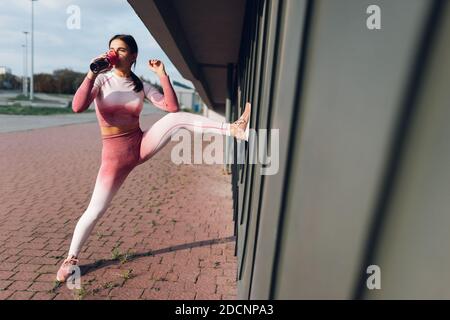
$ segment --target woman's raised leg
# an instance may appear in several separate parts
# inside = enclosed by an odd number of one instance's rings
[[[225,122],[216,121],[200,115],[184,112],[169,113],[159,120],[150,128],[144,132],[141,143],[140,153],[141,163],[146,161],[154,155],[168,143],[175,132],[181,128],[184,128],[194,132],[203,133],[212,133],[230,136],[234,136],[245,140],[244,133],[245,129],[248,125],[250,114],[250,104],[248,104],[245,111],[240,118],[232,124]]]
[[[169,142],[173,134],[180,129],[184,128],[197,133],[213,133],[230,136],[230,127],[228,123],[216,121],[203,116],[186,112],[177,112],[175,113],[169,113],[153,124],[153,126],[144,132],[141,143],[140,154],[141,162],[144,162],[153,156]]]

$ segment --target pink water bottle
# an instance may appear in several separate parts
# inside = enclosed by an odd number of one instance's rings
[[[101,58],[97,59],[90,64],[90,70],[95,74],[97,74],[107,69],[116,64],[118,60],[118,56],[114,50],[110,50],[108,53],[106,58]]]

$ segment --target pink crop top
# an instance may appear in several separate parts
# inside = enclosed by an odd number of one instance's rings
[[[133,91],[134,85],[131,77],[121,77],[117,75],[112,70],[105,73],[99,74],[94,80],[90,79],[86,76],[74,96],[72,106],[73,111],[77,113],[85,111],[94,100],[97,118],[100,126],[118,126],[139,125],[139,116],[143,107],[144,98],[147,98],[152,104],[161,109],[168,112],[179,112],[179,106],[178,101],[168,76],[161,76],[160,79],[164,94],[162,94],[153,86],[147,83],[143,82],[143,90],[137,92]]]

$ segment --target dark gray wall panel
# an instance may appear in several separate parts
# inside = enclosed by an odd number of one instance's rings
[[[431,48],[431,54],[427,62],[416,109],[411,125],[396,182],[395,188],[382,230],[374,261],[381,268],[381,290],[367,290],[365,298],[376,299],[450,299],[450,279],[448,275],[450,268],[450,259],[448,247],[450,240],[450,141],[450,91],[448,86],[450,78],[450,6],[448,3],[441,19],[443,23],[438,32],[435,44]]]
[[[276,271],[276,298],[351,298],[357,277],[360,273],[360,263],[375,201],[386,160],[386,153],[418,45],[427,10],[431,2],[426,0],[367,1],[355,0],[315,0],[303,91],[298,106],[301,110],[298,120],[298,130],[293,138],[295,142],[285,214],[283,222],[280,257]],[[366,29],[366,8],[371,4],[379,4],[382,9],[382,32]]]
[[[296,92],[300,57],[302,50],[301,46],[304,21],[307,1],[291,0],[282,2],[280,22],[279,40],[279,47],[277,51],[277,60],[273,72],[274,82],[273,97],[270,102],[271,116],[270,128],[279,129],[279,170],[277,174],[264,176],[265,180],[261,196],[261,207],[257,241],[258,245],[255,254],[251,294],[250,299],[268,299],[270,290],[278,222],[281,204],[286,165],[292,118],[294,111],[294,99]]]

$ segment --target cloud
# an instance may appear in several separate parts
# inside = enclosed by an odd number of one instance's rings
[[[164,61],[167,71],[172,79],[191,85],[190,81],[184,79],[165,54],[128,3],[123,0],[97,1],[79,0],[75,1],[67,0],[39,0],[34,3],[34,29],[35,73],[45,72],[50,73],[55,69],[68,68],[81,72],[87,72],[89,63],[94,58],[107,50],[109,40],[114,34],[121,33],[133,34],[139,46],[139,54],[135,73],[154,81],[158,78],[148,69],[147,60],[153,58],[157,58]],[[0,55],[1,60],[0,64],[9,67],[15,75],[21,75],[23,71],[23,50],[22,46],[25,42],[23,31],[31,31],[31,0],[25,0],[21,1],[13,1],[2,7],[2,11],[0,15],[0,38],[8,40],[8,46],[4,46],[1,50]],[[80,8],[81,29],[67,29],[67,21],[70,15],[66,9],[73,4]],[[30,57],[30,34],[28,40],[28,51]]]

